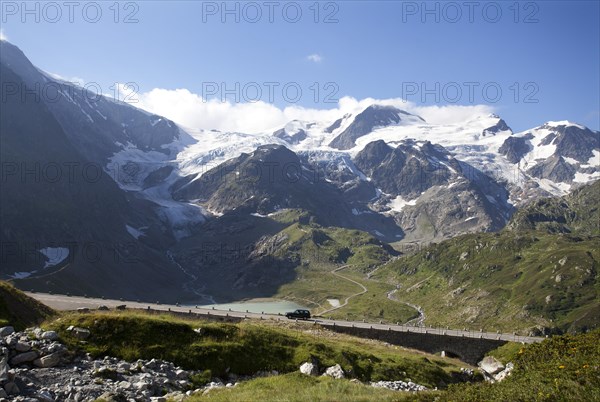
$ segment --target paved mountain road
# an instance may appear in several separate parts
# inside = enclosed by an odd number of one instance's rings
[[[284,316],[276,314],[264,314],[201,308],[193,306],[184,306],[157,304],[83,297],[40,293],[26,292],[27,295],[57,310],[66,311],[81,308],[95,309],[102,305],[112,308],[123,305],[130,309],[140,309],[145,310],[149,308],[154,311],[167,311],[224,317],[231,317],[244,319],[273,320],[287,321]],[[381,323],[371,323],[359,321],[352,321],[330,320],[319,317],[309,321],[328,327],[337,326],[367,328],[407,332],[459,337],[491,339],[509,341],[516,341],[526,343],[541,342],[545,338],[537,337],[522,336],[511,334],[502,334],[493,332],[471,331],[456,330],[439,328],[431,328]]]

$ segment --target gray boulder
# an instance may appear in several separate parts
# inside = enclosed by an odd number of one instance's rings
[[[54,331],[46,331],[41,334],[40,339],[54,341],[59,339],[58,334]]]
[[[4,385],[4,389],[8,395],[18,395],[20,392],[20,390],[18,386],[13,382],[9,382]]]
[[[100,395],[99,399],[108,402],[125,402],[128,400],[127,399],[123,394],[115,392],[106,392],[101,395]]]
[[[33,361],[34,365],[41,368],[48,368],[53,367],[59,364],[60,362],[60,354],[56,353],[54,353],[37,359]]]
[[[72,328],[71,332],[74,337],[78,339],[83,340],[87,339],[91,334],[90,330],[83,328],[76,327]]]
[[[14,328],[11,326],[6,326],[1,328],[0,329],[0,337],[5,337],[14,333]]]
[[[30,350],[32,346],[25,342],[17,342],[17,343],[15,346],[15,350],[18,352],[26,352]]]
[[[41,391],[36,394],[36,398],[38,402],[55,402],[55,398],[53,396],[49,391],[45,390],[43,391]]]
[[[33,351],[29,351],[29,352],[22,353],[15,356],[11,359],[10,364],[14,366],[29,362],[35,360],[38,356],[37,352]]]
[[[3,382],[8,381],[8,373],[9,367],[7,363],[8,361],[8,356],[5,355],[0,358],[0,382]]]

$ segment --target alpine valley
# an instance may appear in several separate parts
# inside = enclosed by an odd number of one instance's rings
[[[517,133],[498,115],[476,116],[459,124],[435,125],[384,100],[328,121],[293,121],[262,134],[185,129],[170,120],[56,78],[35,67],[17,47],[4,40],[0,42],[2,99],[0,153],[2,165],[0,203],[2,258],[0,274],[19,288],[58,293],[192,304],[209,304],[259,298],[285,299],[337,318],[362,318],[477,328],[488,324],[500,329],[530,332],[568,331],[596,327],[600,316],[599,250],[600,132],[566,121],[551,121]]]

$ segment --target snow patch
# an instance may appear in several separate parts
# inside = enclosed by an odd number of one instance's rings
[[[575,166],[579,165],[579,163],[578,161],[574,159],[569,157],[563,156],[563,159],[568,163]]]
[[[30,274],[37,272],[35,271],[31,272],[16,272],[13,274],[8,276],[11,278],[14,279],[24,279],[30,276],[32,275]]]
[[[405,206],[412,206],[416,205],[418,198],[411,200],[404,200],[399,194],[397,197],[390,201],[387,205],[390,209],[396,212],[401,212]]]
[[[585,127],[575,123],[573,123],[567,120],[564,120],[560,121],[548,121],[545,125],[557,127],[558,126],[573,126],[583,130],[585,130]]]
[[[333,307],[339,307],[340,305],[340,301],[337,299],[327,299],[327,302]]]
[[[40,250],[39,251],[49,260],[45,262],[44,268],[52,267],[60,263],[66,259],[69,255],[69,249],[60,247],[47,247]]]
[[[126,225],[126,228],[129,234],[136,239],[139,239],[139,237],[145,235],[145,234],[143,231],[144,228],[137,229],[132,227],[133,226]]]

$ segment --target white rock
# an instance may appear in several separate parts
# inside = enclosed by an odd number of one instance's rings
[[[343,370],[339,364],[334,365],[336,366],[332,366],[326,369],[325,373],[322,375],[326,376],[329,376],[336,379],[340,379],[345,378],[345,375]]]
[[[482,370],[491,375],[495,374],[501,371],[505,368],[503,364],[492,356],[486,356],[483,360],[478,363],[478,365]]]
[[[144,390],[149,388],[149,384],[145,382],[141,381],[133,384],[133,387],[139,390]]]
[[[123,389],[127,390],[131,388],[132,386],[132,384],[130,382],[126,381],[120,381],[117,385],[120,389]]]
[[[302,374],[314,376],[318,375],[318,367],[314,364],[310,362],[306,362],[301,365],[299,370]]]
[[[508,362],[510,363],[507,363],[506,368],[498,373],[499,374],[494,375],[494,380],[498,382],[502,381],[503,380],[508,376],[509,376],[514,368],[514,367],[513,363]]]
[[[428,389],[424,386],[420,385],[408,380],[408,382],[400,381],[387,381],[371,382],[371,386],[379,388],[386,388],[397,391],[407,391],[411,392],[418,391],[424,391]]]

